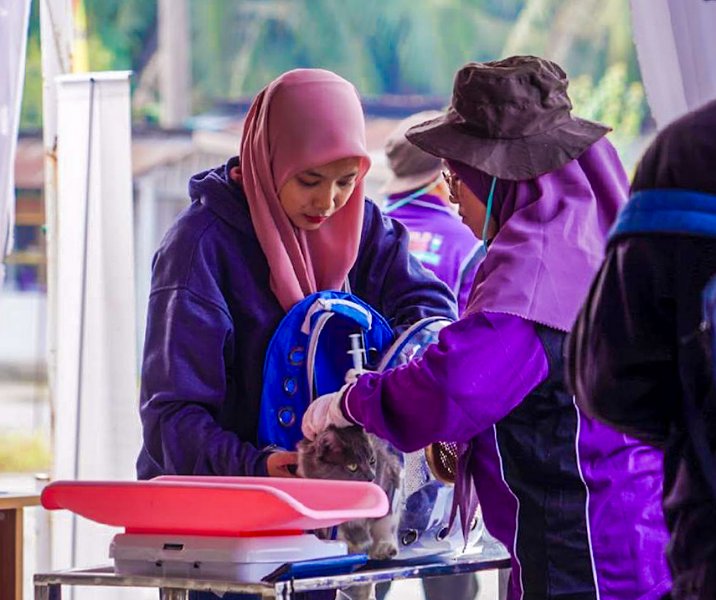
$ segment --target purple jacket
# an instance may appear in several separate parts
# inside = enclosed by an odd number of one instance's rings
[[[700,331],[704,288],[716,272],[716,239],[684,234],[641,233],[617,237],[610,242],[605,260],[571,334],[567,362],[569,376],[579,404],[586,412],[624,432],[664,449],[664,512],[671,536],[667,554],[674,578],[672,598],[682,600],[711,600],[716,598],[716,500],[710,492],[685,422],[684,398],[690,393],[702,412],[702,421],[711,437],[711,448],[716,448],[716,417],[712,358],[704,339],[693,332]]]
[[[389,199],[384,212],[405,225],[410,234],[410,251],[427,268],[450,287],[458,300],[459,314],[465,309],[479,261],[477,257],[477,252],[481,245],[469,228],[461,222],[457,215],[452,211],[438,198],[429,194],[425,194],[402,205],[400,199]]]
[[[584,416],[565,389],[562,362],[562,344],[565,334],[508,314],[477,312],[441,330],[439,342],[427,350],[421,359],[385,373],[363,375],[345,398],[344,409],[348,417],[408,452],[437,441],[470,442],[468,465],[489,531],[510,550],[514,561],[509,599],[654,600],[669,589],[670,581],[663,553],[668,539],[660,507],[662,453]]]
[[[226,177],[227,167],[233,165],[234,158],[227,165],[195,175],[188,186],[192,202],[166,234],[154,259],[142,372],[140,407],[144,443],[137,462],[138,477],[144,479],[163,474],[226,475],[264,475],[267,452],[255,447],[265,351],[275,329],[285,314],[269,287],[269,267],[257,240],[242,190]],[[402,225],[382,215],[373,202],[366,200],[364,223],[357,261],[348,276],[352,291],[384,315],[396,331],[431,314],[455,318],[455,303],[448,289],[408,253],[408,233]]]

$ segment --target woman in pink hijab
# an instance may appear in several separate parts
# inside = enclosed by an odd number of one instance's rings
[[[281,75],[256,96],[244,125],[240,154],[222,166],[195,175],[189,182],[190,203],[166,234],[154,259],[142,374],[141,403],[144,443],[136,466],[141,479],[163,474],[289,476],[296,459],[292,449],[258,448],[257,433],[264,355],[277,325],[292,306],[314,292],[349,287],[353,293],[382,313],[396,331],[432,314],[454,319],[456,306],[448,289],[409,255],[407,230],[382,214],[364,195],[363,179],[371,163],[365,145],[365,123],[359,97],[353,85],[330,71],[304,68]]]

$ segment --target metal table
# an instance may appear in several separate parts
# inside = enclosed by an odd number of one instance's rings
[[[263,598],[275,598],[281,600],[292,600],[295,594],[301,592],[336,589],[363,583],[378,583],[392,580],[450,575],[497,569],[510,569],[508,552],[500,544],[489,544],[468,555],[450,560],[410,566],[401,566],[359,571],[348,574],[295,579],[273,583],[247,584],[225,581],[120,575],[115,574],[112,566],[67,570],[34,575],[35,600],[61,600],[61,585],[154,588],[160,589],[162,600],[188,600],[189,590],[259,594]]]

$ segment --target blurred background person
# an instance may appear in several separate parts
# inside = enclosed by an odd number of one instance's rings
[[[388,197],[382,211],[404,224],[410,233],[410,252],[426,267],[451,288],[457,299],[460,314],[465,308],[480,257],[482,244],[462,222],[450,203],[449,189],[442,176],[442,160],[425,152],[405,139],[405,133],[410,127],[441,116],[440,111],[423,111],[410,116],[400,122],[386,140],[385,152],[391,172],[391,176],[380,191]]]

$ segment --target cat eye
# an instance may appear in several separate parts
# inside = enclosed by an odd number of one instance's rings
[[[351,472],[353,473],[357,471],[358,469],[358,465],[355,463],[351,463],[346,465],[346,469]]]

